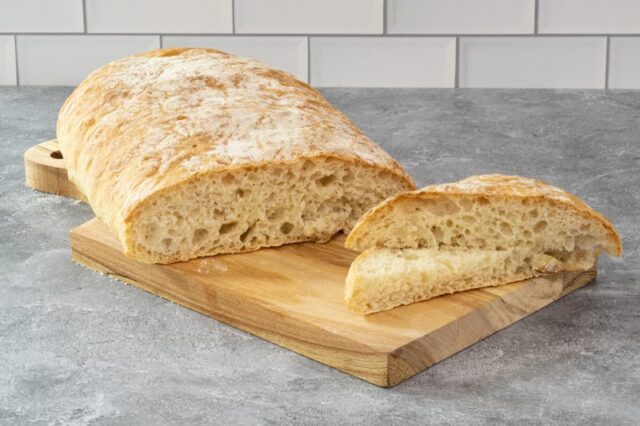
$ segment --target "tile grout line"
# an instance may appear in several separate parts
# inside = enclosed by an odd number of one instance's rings
[[[13,35],[14,47],[14,55],[15,67],[16,83],[16,87],[21,85],[20,84],[18,61],[18,52],[17,35]]]
[[[83,33],[88,33],[87,22],[86,4],[86,0],[82,0],[83,21],[83,29],[84,29]]]
[[[610,38],[608,35],[606,38],[605,59],[605,74],[604,89],[607,90],[609,89],[609,76],[610,68],[609,70],[610,56]]]
[[[387,34],[387,18],[388,2],[387,0],[383,0],[383,30],[382,34],[385,35]]]
[[[311,54],[310,43],[311,36],[307,36],[307,83],[311,85],[311,80],[310,76],[311,72],[311,63],[310,58]]]
[[[539,0],[534,0],[534,23],[533,34],[538,34],[539,32]]]
[[[459,88],[459,76],[460,54],[460,37],[456,37],[455,42],[455,61],[454,88]]]
[[[528,33],[519,33],[485,34],[481,33],[455,34],[451,33],[433,34],[410,34],[391,33],[383,35],[386,38],[442,38],[465,37],[479,37],[494,38],[507,37],[530,38],[540,38],[557,37],[561,38],[572,37],[578,38],[593,37],[640,37],[640,33],[540,33],[536,34]],[[177,33],[164,33],[165,35],[176,36],[222,36],[253,37],[257,36],[270,37],[299,37],[314,36],[331,38],[336,37],[349,38],[362,37],[379,38],[382,34],[362,33],[343,34],[303,33],[231,33],[227,32],[195,33]],[[0,32],[0,35],[32,35],[55,36],[61,35],[72,36],[79,36],[83,35],[92,36],[157,36],[159,32],[122,32],[118,33],[108,32],[94,32],[90,33],[76,32]]]
[[[232,17],[231,15],[232,21],[232,34],[234,34],[236,33],[235,16],[236,16],[235,11],[235,0],[231,0],[231,11]]]
[[[159,39],[159,48],[163,48],[164,40],[164,35],[162,34],[160,34],[158,35]]]

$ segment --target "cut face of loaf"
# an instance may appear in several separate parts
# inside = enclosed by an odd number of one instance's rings
[[[362,213],[389,196],[415,188],[411,179],[401,166],[312,87],[260,62],[209,49],[184,48],[157,50],[116,60],[93,72],[77,87],[59,112],[57,135],[70,179],[85,195],[97,217],[106,224],[121,243],[126,255],[147,262],[167,263],[220,253],[234,253],[304,241],[323,241],[340,231],[350,229]]]
[[[605,251],[612,255],[621,255],[621,249],[619,237],[610,222],[575,196],[543,182],[516,176],[486,175],[471,177],[457,183],[431,186],[416,191],[403,193],[387,200],[367,213],[356,225],[346,240],[345,247],[360,251],[373,247],[404,248],[430,248],[453,247],[501,250],[512,248],[525,248],[535,253],[585,251]]]
[[[324,242],[340,231],[348,231],[363,213],[389,195],[402,191],[403,186],[393,174],[371,167],[351,164],[335,159],[308,159],[294,164],[271,165],[266,167],[217,173],[201,177],[180,188],[174,188],[150,199],[130,225],[126,246],[132,248],[134,257],[160,262],[189,259],[202,256],[248,251],[264,247],[304,241]]]
[[[471,177],[456,183],[431,186],[390,198],[361,218],[347,238],[345,245],[354,250],[369,250],[361,255],[352,266],[347,281],[347,304],[360,312],[371,312],[456,291],[517,281],[550,272],[548,265],[553,265],[556,270],[585,269],[593,265],[601,250],[616,256],[621,254],[620,239],[610,222],[575,196],[543,182],[516,176],[487,175]],[[375,263],[381,265],[377,273],[374,267]]]
[[[547,254],[533,254],[525,249],[487,250],[477,249],[410,249],[371,248],[362,253],[351,266],[346,281],[345,298],[349,309],[360,314],[368,314],[389,309],[446,294],[489,286],[502,285],[564,270],[587,270],[595,265],[595,257],[593,252],[581,256],[577,259],[568,258],[564,261]]]

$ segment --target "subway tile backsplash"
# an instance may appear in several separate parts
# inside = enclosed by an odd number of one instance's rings
[[[532,34],[534,30],[535,12],[535,0],[387,0],[387,27],[389,33],[410,34]]]
[[[17,35],[19,83],[25,85],[76,85],[93,70],[104,64],[123,56],[159,47],[159,36],[93,35]]]
[[[640,89],[640,37],[612,37],[610,42],[609,88],[617,89]]]
[[[640,33],[640,1],[636,0],[539,0],[539,29],[541,33],[567,33],[571,34],[580,33],[609,34]]]
[[[470,37],[460,41],[460,70],[459,81],[460,87],[501,88],[605,88],[605,75],[606,39],[602,37],[546,37],[542,38],[504,37]]]
[[[15,45],[14,36],[0,36],[0,86],[11,85],[16,85],[17,81],[15,58],[15,51],[14,47]]]
[[[45,32],[49,33],[72,32],[82,33],[84,29],[82,0],[0,0],[0,33],[15,32]]]
[[[640,0],[0,0],[0,85],[76,85],[92,70],[120,56],[159,47],[196,46],[217,48],[243,56],[252,57],[289,72],[315,86],[404,87],[613,88],[640,88]]]
[[[353,87],[454,87],[455,65],[455,38],[375,37],[314,37],[310,41],[311,59],[311,84],[316,86]]]
[[[232,0],[85,0],[86,4],[87,29],[88,33],[232,33]]]
[[[316,33],[325,34],[379,34],[383,32],[384,0],[235,0],[235,28],[237,33],[282,33],[289,34],[293,33],[312,34]]]

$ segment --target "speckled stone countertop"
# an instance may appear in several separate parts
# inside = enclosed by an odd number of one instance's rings
[[[70,88],[0,88],[0,271],[0,424],[303,424],[425,424],[493,424],[499,422],[535,424],[638,424],[640,420],[640,292],[639,279],[640,197],[640,92],[557,91],[337,89],[323,90],[328,98],[405,165],[419,185],[453,180],[477,173],[502,172],[542,178],[578,194],[613,221],[623,237],[623,259],[601,258],[598,280],[394,388],[381,389],[218,322],[71,263],[67,231],[93,217],[87,204],[32,191],[24,187],[22,154],[29,146],[54,137],[57,113]]]

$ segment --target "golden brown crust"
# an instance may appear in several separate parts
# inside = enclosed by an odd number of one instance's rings
[[[415,188],[412,180],[396,161],[373,142],[344,115],[329,104],[319,92],[285,72],[272,69],[258,61],[236,57],[217,50],[181,48],[157,50],[124,58],[106,65],[89,75],[65,102],[59,115],[57,133],[71,181],[85,194],[95,213],[116,235],[126,247],[132,219],[157,194],[205,175],[242,168],[256,168],[271,164],[303,161],[308,158],[338,158],[349,162],[369,165],[393,174],[409,188]]]
[[[599,221],[608,231],[614,243],[613,255],[620,256],[622,252],[621,240],[619,235],[610,221],[604,216],[590,207],[583,201],[574,195],[540,180],[521,177],[496,174],[473,176],[454,183],[441,184],[428,186],[414,191],[405,192],[389,198],[363,215],[348,236],[345,242],[345,247],[356,250],[363,250],[369,248],[358,246],[357,241],[365,233],[372,223],[381,220],[396,206],[406,200],[413,199],[426,199],[438,197],[444,194],[451,195],[495,196],[510,198],[544,199],[570,208],[584,216]]]

